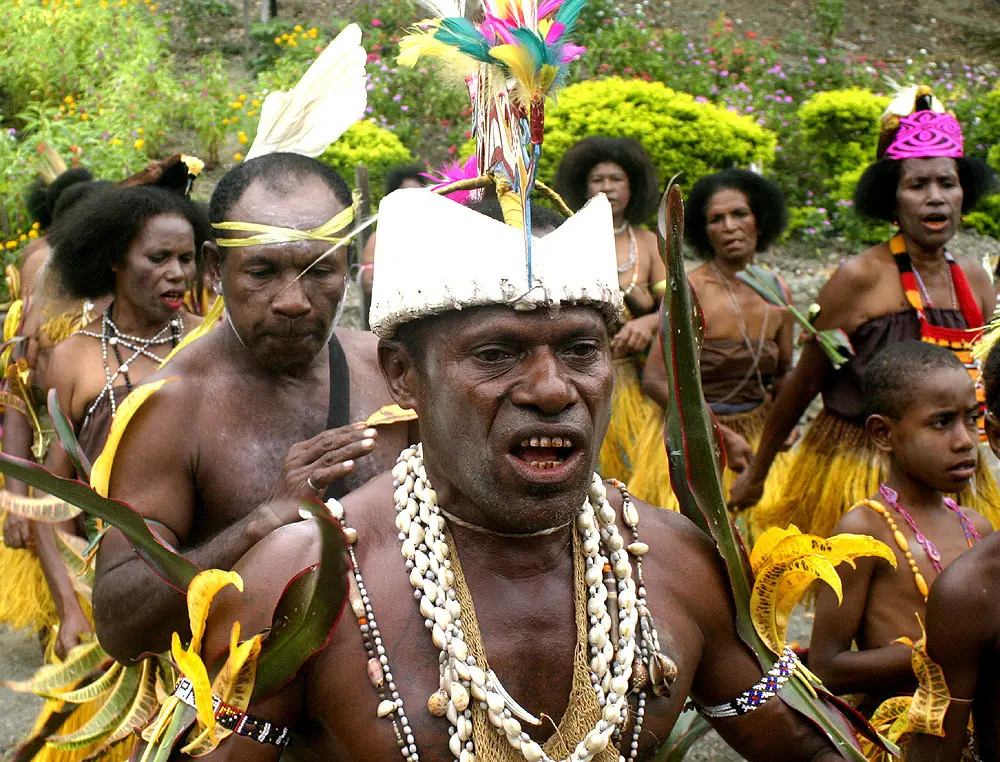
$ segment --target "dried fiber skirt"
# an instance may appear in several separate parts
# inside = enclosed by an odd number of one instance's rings
[[[802,532],[828,537],[842,515],[857,503],[874,495],[884,477],[884,461],[870,440],[864,428],[833,415],[823,410],[809,427],[800,443],[791,451],[780,489],[767,492],[754,510],[751,521],[754,536],[773,526],[784,528],[794,523]],[[985,453],[980,449],[976,474],[969,488],[955,497],[959,504],[980,511],[995,527],[1000,526],[1000,491],[989,469]]]
[[[613,361],[614,377],[611,420],[599,453],[598,470],[604,479],[615,478],[629,485],[634,476],[639,457],[641,438],[652,421],[662,416],[659,406],[642,392],[641,383],[635,362],[631,357]]]
[[[13,549],[0,542],[0,625],[15,629],[29,628],[37,632],[48,631],[60,621],[40,563],[34,552],[28,549]],[[0,533],[6,519],[6,510],[0,513]]]

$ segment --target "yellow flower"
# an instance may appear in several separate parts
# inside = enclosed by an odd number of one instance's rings
[[[138,135],[139,134],[140,135],[144,134],[144,130],[142,127],[138,127],[136,131]]]
[[[255,116],[258,112],[254,109],[255,110],[249,110],[246,115],[249,117],[251,117]]]
[[[246,94],[241,93],[238,97],[239,102],[246,102],[247,98]]]
[[[38,231],[33,229],[28,231],[28,238],[33,239],[38,238]]]
[[[12,240],[6,242],[5,247],[9,250],[15,249],[17,245],[17,241]]]
[[[40,228],[40,223],[36,221],[32,225],[32,229],[37,230],[41,229]]]
[[[140,150],[143,148],[144,144],[144,139],[140,138],[135,141],[133,145],[136,150]]]
[[[280,37],[275,37],[274,40],[273,40],[276,45],[281,45],[282,40],[281,39]]]
[[[235,116],[234,116],[230,118],[230,123],[233,124],[237,124],[238,122],[238,118]]]
[[[238,152],[234,154],[234,160],[238,162],[243,160],[244,157],[242,153]]]
[[[296,25],[293,27],[293,31],[298,32],[302,32],[304,28],[300,25]]]
[[[181,160],[186,166],[190,175],[199,176],[204,168],[204,162],[197,157],[183,154],[181,156]]]
[[[238,134],[238,140],[241,145],[245,145],[248,141],[248,138],[245,132],[241,131]]]
[[[64,102],[67,104],[71,104],[75,101],[72,95],[68,95],[64,98]]]
[[[81,113],[80,118],[82,119],[81,120],[85,121],[89,120],[89,117],[87,113]]]
[[[293,37],[288,40],[288,45],[293,47],[297,47],[297,42],[295,38]]]
[[[255,98],[251,101],[251,105],[254,107],[259,107],[261,104],[260,100],[259,100]]]
[[[224,125],[228,125],[230,121],[229,118],[223,118],[222,123]]]
[[[318,29],[314,27],[309,30],[308,34],[312,39],[316,39],[318,35]]]
[[[115,138],[111,140],[111,145],[115,146],[120,145],[122,141],[118,138]]]
[[[19,241],[23,242],[27,240],[27,235],[23,234],[22,233],[19,237]]]
[[[243,103],[241,101],[237,100],[231,103],[231,108],[236,109],[240,109],[243,107]]]

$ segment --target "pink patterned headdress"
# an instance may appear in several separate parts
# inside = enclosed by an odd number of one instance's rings
[[[921,110],[906,116],[899,116],[899,129],[885,152],[885,157],[898,160],[913,158],[931,158],[936,157],[959,158],[963,157],[963,139],[960,125],[954,115],[927,110]]]

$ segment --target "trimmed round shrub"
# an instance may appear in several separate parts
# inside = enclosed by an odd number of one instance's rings
[[[373,204],[377,204],[381,197],[389,171],[396,166],[414,163],[413,156],[403,143],[391,132],[376,125],[369,121],[361,121],[352,126],[332,145],[320,156],[320,160],[337,170],[353,188],[355,168],[359,163],[368,167],[369,185]]]
[[[657,168],[662,186],[676,173],[682,173],[678,182],[688,188],[701,176],[723,169],[734,167],[767,166],[774,160],[776,136],[750,118],[672,90],[657,82],[610,78],[583,82],[567,87],[547,109],[545,141],[538,175],[544,182],[551,182],[560,158],[574,143],[588,136],[631,137],[643,144]]]

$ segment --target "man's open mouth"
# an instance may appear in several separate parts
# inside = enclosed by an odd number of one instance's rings
[[[532,468],[543,470],[558,468],[574,453],[575,447],[569,438],[557,436],[537,436],[523,439],[520,444],[512,448],[511,454],[516,458]]]

